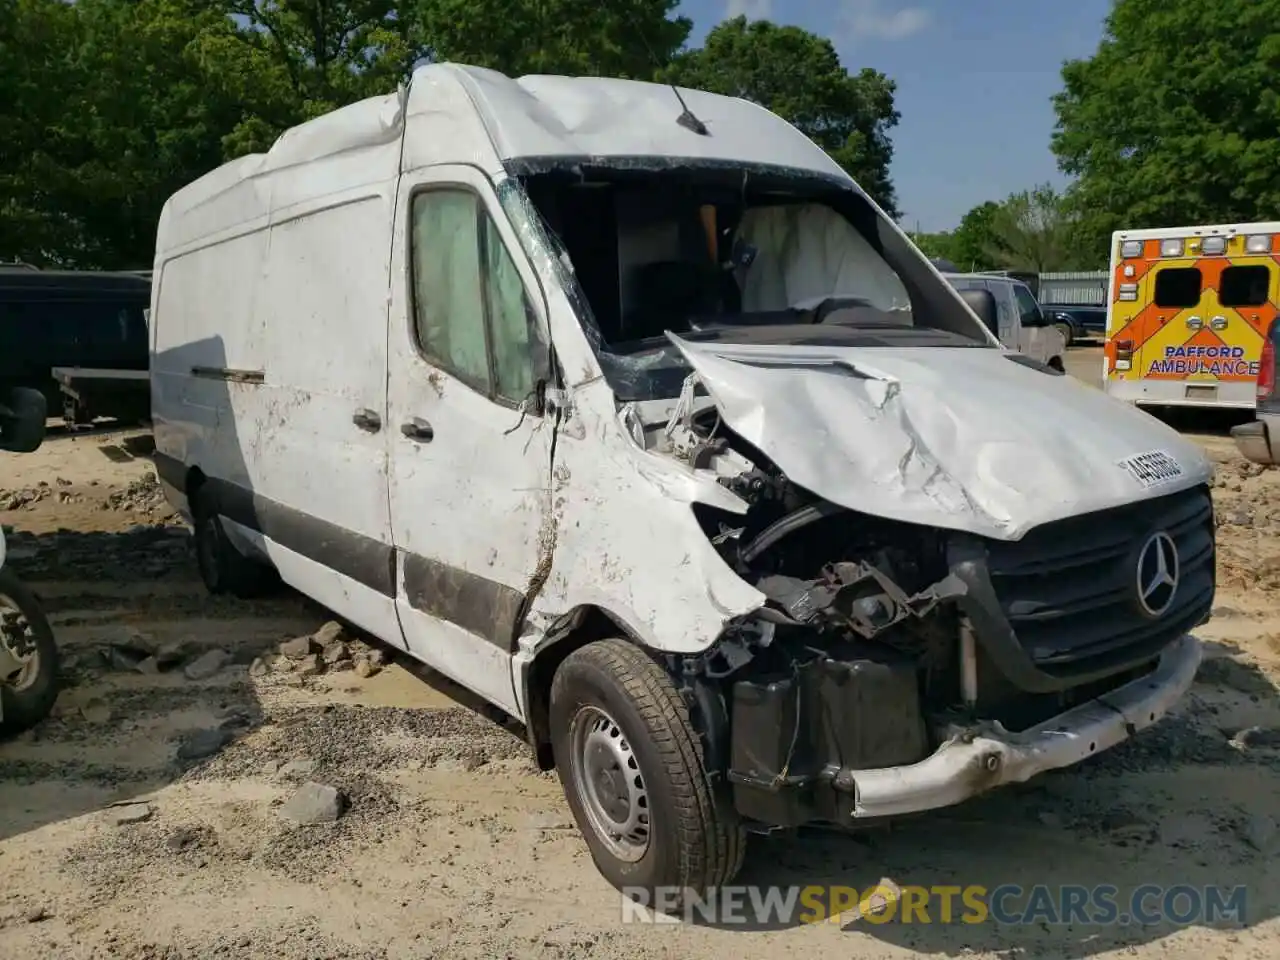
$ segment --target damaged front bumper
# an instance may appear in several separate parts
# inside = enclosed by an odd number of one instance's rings
[[[953,732],[929,757],[915,763],[858,770],[830,762],[814,775],[792,775],[792,770],[812,763],[817,754],[802,746],[798,757],[795,747],[809,738],[791,735],[790,747],[778,769],[766,776],[768,736],[757,742],[763,752],[739,739],[753,734],[748,728],[735,730],[732,766],[729,775],[737,808],[745,817],[775,826],[795,826],[808,821],[843,822],[900,815],[947,807],[1005,784],[1023,782],[1045,771],[1067,767],[1119,744],[1164,716],[1192,685],[1202,657],[1201,643],[1189,634],[1167,645],[1152,672],[1024,731],[1012,733],[995,724],[980,724]],[[820,683],[816,692],[834,701],[822,704],[827,727],[840,728],[841,705],[833,700],[857,692],[857,684],[843,681],[832,684]],[[734,703],[746,721],[753,703]],[[801,713],[797,699],[792,722],[799,733]],[[768,720],[758,710],[756,720]]]

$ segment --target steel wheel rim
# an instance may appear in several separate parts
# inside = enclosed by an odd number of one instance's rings
[[[0,592],[0,685],[19,691],[24,690],[31,686],[39,675],[40,659],[34,628],[15,599]]]
[[[648,796],[634,751],[617,722],[602,709],[595,706],[583,706],[574,716],[571,727],[571,748],[570,765],[575,791],[595,835],[617,859],[631,863],[639,861],[648,851],[651,833],[651,816]]]

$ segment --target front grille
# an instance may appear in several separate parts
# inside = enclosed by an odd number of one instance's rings
[[[1161,498],[1047,524],[1032,530],[1018,543],[988,541],[988,567],[996,597],[1021,646],[1040,670],[1050,673],[1077,669],[1092,659],[1149,647],[1152,653],[1201,623],[1211,610],[1215,588],[1215,551],[1212,501],[1206,488],[1196,488]],[[1150,536],[1160,530],[1168,534],[1176,544],[1180,567],[1178,587],[1170,607],[1157,619],[1151,619],[1139,608],[1137,594],[1137,555]]]

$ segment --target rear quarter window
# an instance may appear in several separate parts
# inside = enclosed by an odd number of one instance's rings
[[[1239,265],[1225,268],[1222,273],[1219,295],[1221,307],[1255,307],[1265,305],[1268,301],[1271,272],[1266,265]]]
[[[1167,267],[1158,271],[1155,279],[1154,300],[1156,306],[1177,309],[1184,309],[1197,306],[1200,300],[1202,283],[1201,271],[1195,267]]]

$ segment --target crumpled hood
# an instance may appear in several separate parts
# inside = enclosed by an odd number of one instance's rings
[[[986,348],[795,347],[693,343],[668,334],[700,377],[727,425],[771,459],[794,483],[835,504],[886,518],[969,532],[1003,540],[1016,540],[1036,525],[1170,493],[1208,481],[1214,469],[1200,448],[1157,420],[1069,377],[1048,375],[1015,362],[1003,351]]]

